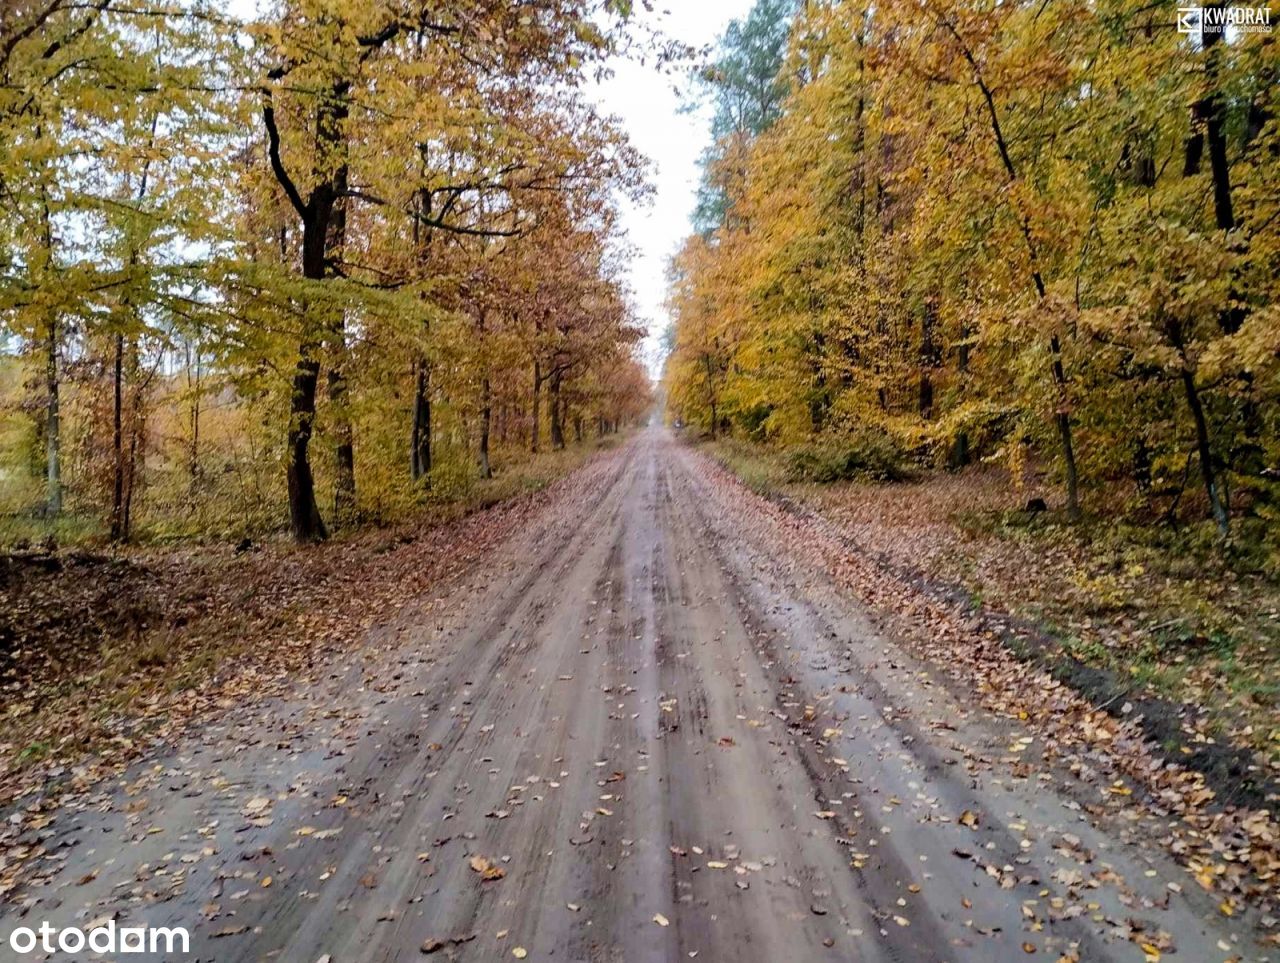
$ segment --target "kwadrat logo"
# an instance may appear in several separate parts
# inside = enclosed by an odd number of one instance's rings
[[[164,953],[171,954],[190,952],[188,931],[181,927],[117,927],[112,919],[87,931],[74,927],[56,928],[46,921],[34,929],[26,926],[15,928],[8,936],[8,947],[21,956],[39,951],[48,954],[56,952],[73,953],[88,951],[100,954]]]
[[[1243,33],[1268,33],[1271,29],[1270,7],[1265,5],[1252,7],[1225,5],[1177,7],[1177,31],[1186,34],[1219,34],[1228,31]]]

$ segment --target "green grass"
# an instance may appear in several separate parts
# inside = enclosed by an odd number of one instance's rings
[[[37,548],[51,537],[58,546],[100,543],[106,536],[107,530],[103,519],[85,515],[64,514],[51,518],[25,514],[0,515],[0,549],[12,550],[22,546]]]
[[[593,454],[619,446],[628,435],[621,433],[570,444],[563,450],[532,455],[514,448],[495,451],[492,479],[480,479],[471,452],[446,452],[437,471],[433,472],[432,484],[366,513],[362,523],[335,534],[338,539],[357,537],[367,528],[448,520],[520,495],[541,490],[586,462]],[[172,510],[168,503],[149,505],[144,498],[134,525],[132,544],[139,546],[174,546],[189,543],[235,542],[245,537],[258,541],[287,537],[288,511],[283,503],[248,516],[239,512],[233,521],[224,516],[228,512],[191,510],[181,517],[160,517],[157,513]],[[47,519],[34,510],[12,511],[0,516],[0,551],[42,548],[50,539],[57,548],[101,548],[107,544],[108,527],[105,515],[71,511]],[[377,493],[361,501],[378,503]]]
[[[758,445],[731,439],[724,439],[707,443],[705,450],[717,461],[743,481],[755,493],[767,496],[775,494],[788,484],[788,471],[787,456],[783,453],[762,448]]]

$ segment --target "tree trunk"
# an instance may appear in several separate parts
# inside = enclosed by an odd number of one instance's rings
[[[187,360],[188,389],[191,393],[190,421],[191,429],[191,437],[188,458],[189,485],[193,491],[200,475],[199,448],[201,381],[199,345],[198,339],[193,345],[188,343]]]
[[[46,514],[52,517],[61,513],[63,505],[63,496],[60,463],[60,383],[58,367],[59,343],[59,327],[56,317],[50,314],[49,333],[46,346],[45,373],[46,402],[45,427],[46,457]]]
[[[969,439],[968,432],[962,428],[957,431],[954,441],[950,458],[950,466],[954,471],[967,466],[970,460]],[[957,348],[957,369],[959,377],[959,391],[964,392],[966,388],[966,378],[969,362],[969,347],[968,343],[969,331],[967,326],[962,325],[960,333],[960,342]]]
[[[313,435],[320,365],[317,355],[320,345],[308,338],[301,343],[292,385],[288,445],[287,482],[292,533],[299,543],[326,539],[328,534],[318,508],[312,471],[309,458],[309,444]],[[320,205],[321,210],[316,211],[319,193],[314,193],[309,209],[313,212],[303,221],[303,276],[311,280],[320,280],[326,276],[327,223],[332,204]]]
[[[1081,517],[1078,486],[1078,475],[1074,452],[1071,421],[1067,406],[1066,382],[1059,335],[1055,332],[1051,337],[1052,372],[1058,397],[1058,405],[1055,417],[1063,456],[1066,479],[1068,516],[1073,522]],[[953,24],[942,20],[941,24],[949,31],[959,46],[963,55],[974,71],[976,84],[983,96],[994,141],[1010,184],[1016,182],[1019,177],[1002,130],[994,94],[983,77],[978,60],[963,42]],[[1039,266],[1039,251],[1027,217],[1015,208],[1014,213],[1018,216],[1031,267],[1031,276],[1039,301],[1043,305],[1048,293]]]
[[[535,454],[539,453],[540,409],[542,377],[539,361],[535,359],[533,371],[533,385],[531,431],[531,452]]]
[[[493,477],[490,462],[491,393],[490,380],[486,374],[482,382],[482,398],[479,452],[480,464],[480,474],[482,478],[487,479]]]
[[[292,532],[296,541],[303,542],[323,540],[328,534],[316,503],[314,481],[309,458],[309,445],[313,434],[320,364],[316,356],[320,346],[314,340],[304,340],[300,345],[292,386],[288,437],[287,484]],[[304,226],[304,276],[313,280],[323,277],[323,232],[317,231],[312,223]]]
[[[412,434],[411,439],[411,473],[413,480],[428,479],[432,465],[431,437],[430,374],[429,363],[424,360],[417,363],[415,367],[415,379]]]
[[[413,385],[411,407],[411,429],[409,443],[409,463],[411,480],[415,482],[419,480],[422,474],[419,456],[419,439],[421,428],[421,414],[419,398],[422,392],[422,376],[419,362],[415,360],[412,366],[412,373]]]
[[[63,491],[60,458],[60,383],[58,364],[61,332],[56,313],[50,311],[48,318],[48,335],[45,347],[45,394],[46,495],[45,514],[50,517],[61,514],[63,506]],[[50,209],[47,194],[42,188],[42,215],[43,239],[47,257],[53,261],[53,238]]]
[[[144,428],[143,419],[143,389],[138,370],[140,363],[136,348],[131,353],[131,362],[132,376],[136,386],[133,394],[130,414],[128,422],[128,446],[125,464],[123,500],[121,516],[122,520],[122,538],[127,541],[131,536],[132,506],[136,489],[140,453],[139,449]]]
[[[1202,50],[1205,60],[1205,94],[1191,105],[1192,133],[1184,144],[1183,176],[1199,175],[1206,145],[1208,150],[1215,222],[1219,230],[1232,231],[1236,225],[1234,214],[1225,125],[1225,99],[1219,81],[1222,32],[1202,34]],[[1248,310],[1244,306],[1228,304],[1219,312],[1219,324],[1224,333],[1234,334],[1243,324]],[[1227,4],[1220,1],[1204,4],[1204,10],[1225,8]],[[1238,298],[1233,286],[1230,296],[1233,302]]]
[[[1052,371],[1059,397],[1059,405],[1055,417],[1064,461],[1065,477],[1067,493],[1067,511],[1069,519],[1076,522],[1081,516],[1078,486],[1078,475],[1073,445],[1072,427],[1067,407],[1066,382],[1059,338],[1056,333],[1051,337]]]
[[[122,541],[127,537],[124,521],[124,465],[123,442],[123,371],[124,337],[123,333],[117,333],[114,340],[113,381],[113,428],[112,443],[113,465],[113,483],[110,539],[113,543]]]
[[[112,443],[113,465],[112,507],[109,538],[114,542],[127,542],[131,535],[131,509],[137,474],[137,462],[142,420],[142,390],[138,372],[139,362],[136,345],[121,332],[115,336],[113,367],[113,438]],[[134,385],[129,411],[125,411],[125,387],[131,380]]]
[[[353,429],[347,404],[347,386],[345,376],[339,366],[333,366],[328,373],[328,396],[334,412],[335,454],[334,528],[344,528],[354,523],[356,510],[356,488],[354,468],[354,450]]]
[[[286,473],[292,535],[298,542],[320,541],[328,536],[316,502],[314,481],[309,458],[309,444],[313,433],[320,365],[317,355],[326,334],[322,323],[320,331],[305,330],[299,344],[298,360],[293,379],[287,445],[288,452]],[[261,113],[268,137],[268,150],[272,171],[298,215],[302,226],[302,274],[308,281],[319,281],[334,276],[331,246],[341,240],[343,197],[347,183],[345,159],[320,178],[304,200],[282,161],[273,103],[268,93]],[[343,158],[346,149],[344,125],[349,113],[350,81],[335,81],[327,98],[322,99],[316,113],[315,138],[320,156]]]
[[[556,369],[551,376],[549,390],[550,433],[552,448],[556,450],[562,450],[565,446],[563,430],[563,411],[561,401],[561,388],[562,374]]]
[[[349,408],[346,369],[348,357],[345,335],[345,309],[338,307],[331,322],[328,382],[328,395],[332,410],[335,446],[334,507],[334,528],[348,527],[355,522],[357,496],[354,466],[354,432]],[[344,252],[347,223],[347,202],[344,196],[347,190],[347,171],[344,165],[335,173],[334,184],[335,198],[325,241],[326,274],[333,274],[332,261]]]
[[[1220,493],[1214,465],[1210,439],[1206,417],[1195,384],[1194,374],[1184,362],[1181,377],[1188,404],[1195,424],[1198,456],[1202,480],[1209,500],[1211,514],[1223,539],[1229,536],[1229,518],[1226,506]]]
[[[1206,55],[1208,59],[1207,73],[1211,87],[1207,95],[1196,107],[1205,124],[1214,199],[1215,219],[1218,228],[1225,231],[1233,229],[1235,225],[1232,199],[1221,93],[1217,89],[1217,59],[1219,51],[1206,44]],[[1222,35],[1214,33],[1215,38]]]
[[[716,440],[718,432],[718,421],[717,400],[715,391],[712,360],[710,353],[704,352],[703,357],[707,383],[708,399],[710,414],[710,435],[712,440]]]
[[[139,363],[136,345],[121,331],[116,334],[115,341],[113,407],[113,498],[110,537],[113,542],[127,541],[130,535],[131,508],[142,410],[142,386],[138,371]],[[123,400],[125,379],[124,362],[127,344],[130,358],[129,373],[134,389],[129,422],[129,443],[126,457],[123,432],[124,426]],[[140,204],[147,195],[150,163],[149,158],[143,165],[135,197]],[[136,317],[130,299],[125,297],[123,307],[126,318],[132,320]],[[156,113],[152,117],[149,147],[154,141],[160,116]],[[127,266],[131,269],[137,265],[138,251],[130,249]]]
[[[932,416],[934,401],[934,387],[932,378],[933,370],[937,367],[939,360],[934,334],[937,321],[937,306],[933,298],[928,298],[923,308],[920,355],[919,401],[919,414],[922,419],[928,419]]]
[[[323,540],[328,534],[319,512],[315,497],[314,481],[308,456],[308,448],[312,435],[315,411],[319,364],[315,357],[316,345],[305,343],[301,345],[292,384],[289,427],[287,440],[288,458],[286,473],[291,526],[294,538],[300,542]]]

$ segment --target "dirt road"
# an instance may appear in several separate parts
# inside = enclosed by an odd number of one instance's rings
[[[103,790],[55,832],[45,877],[27,888],[24,915],[8,909],[3,930],[37,921],[84,928],[102,919],[190,928],[192,959],[297,963],[414,960],[431,954],[465,960],[893,960],[897,961],[1106,960],[1255,958],[1256,948],[1157,850],[1130,839],[1126,827],[1095,828],[1037,767],[1035,744],[1011,723],[986,716],[936,672],[884,638],[819,574],[748,539],[692,455],[652,428],[592,469],[597,483],[547,508],[482,567],[403,610],[371,638],[366,654],[284,700],[229,710],[224,720]],[[1026,761],[1007,768],[986,763],[1013,745]]]

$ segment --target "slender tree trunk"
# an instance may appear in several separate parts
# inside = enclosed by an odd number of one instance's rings
[[[432,433],[430,391],[430,364],[424,360],[416,364],[413,416],[413,427],[411,441],[411,473],[414,480],[429,479],[432,465],[431,437]]]
[[[421,414],[419,398],[422,392],[422,381],[421,362],[414,360],[412,367],[413,386],[411,408],[411,428],[409,444],[409,461],[411,480],[415,482],[421,478],[422,470],[419,455],[419,437],[421,429]]]
[[[346,379],[340,367],[335,366],[330,369],[328,375],[328,396],[334,411],[335,451],[334,525],[337,529],[354,524],[356,511],[356,487],[354,467],[354,433],[348,409],[348,396]]]
[[[328,375],[328,393],[334,425],[334,528],[349,527],[355,521],[357,496],[354,466],[354,431],[349,407],[346,371],[348,356],[345,334],[345,311],[338,307],[332,320],[330,336],[330,361]],[[330,261],[341,256],[344,250],[347,224],[347,202],[343,196],[347,189],[347,172],[344,165],[335,175],[335,199],[326,238],[326,258]],[[326,264],[326,274],[333,270]]]
[[[717,440],[719,426],[718,420],[717,400],[714,382],[713,367],[710,353],[704,351],[703,358],[706,376],[708,399],[710,414],[710,434],[712,440]]]
[[[1210,438],[1207,421],[1195,383],[1194,374],[1183,360],[1181,377],[1188,405],[1192,415],[1196,431],[1197,451],[1201,475],[1209,502],[1211,514],[1222,538],[1227,538],[1229,534],[1229,516],[1225,502],[1220,492],[1214,465]]]
[[[59,327],[56,317],[51,313],[49,323],[49,333],[46,345],[45,374],[46,401],[45,406],[46,477],[46,514],[52,517],[61,513],[63,504],[60,457],[60,381],[58,367],[59,345]]]
[[[1081,517],[1078,478],[1064,369],[1059,335],[1055,332],[1051,336],[1052,372],[1058,397],[1058,404],[1055,419],[1060,441],[1066,478],[1068,516],[1073,522]],[[944,20],[939,24],[950,32],[974,72],[975,82],[984,98],[994,142],[1010,183],[1017,181],[1019,176],[1002,129],[994,94],[984,78],[980,64],[963,41],[953,24]],[[1044,304],[1047,294],[1046,286],[1039,267],[1039,251],[1027,217],[1015,208],[1013,212],[1017,217],[1027,250],[1031,267],[1031,275],[1040,303]]]
[[[812,350],[807,352],[807,360],[813,380],[812,396],[809,404],[810,430],[813,435],[819,434],[825,425],[831,402],[824,362],[826,351],[826,340],[821,332],[814,332]]]
[[[540,362],[535,358],[533,370],[533,383],[531,429],[531,444],[530,449],[532,453],[537,454],[539,450],[540,418],[540,399],[542,380]]]
[[[486,352],[481,358],[484,369],[481,387],[481,418],[479,444],[479,470],[481,478],[487,479],[493,477],[490,462],[490,438],[492,418],[492,408],[491,387],[488,368],[489,360]],[[475,333],[478,344],[484,346],[487,309],[481,306],[475,320]]]
[[[968,432],[962,427],[957,432],[955,437],[950,460],[952,469],[957,470],[968,465],[970,460],[969,441]],[[969,362],[969,348],[968,343],[969,331],[967,326],[962,326],[960,333],[960,342],[957,349],[957,370],[959,377],[959,390],[963,392],[967,389],[966,380]]]
[[[187,363],[188,389],[191,394],[191,405],[189,414],[191,431],[191,435],[188,458],[189,483],[193,491],[200,475],[199,448],[200,441],[201,389],[201,373],[198,337],[194,345],[189,343],[187,349]]]
[[[425,479],[429,486],[432,454],[431,449],[432,436],[430,393],[430,363],[425,356],[414,363],[413,424],[410,443],[411,478],[416,482]],[[433,234],[424,221],[431,216],[432,196],[429,190],[422,189],[417,192],[415,202],[418,217],[414,219],[412,227],[413,244],[419,273],[425,278],[429,272]],[[430,320],[423,319],[424,334],[430,336]],[[426,158],[424,154],[422,174],[426,174]]]
[[[1055,416],[1064,462],[1068,517],[1073,521],[1079,520],[1081,516],[1078,485],[1078,475],[1073,443],[1072,427],[1067,405],[1066,381],[1059,338],[1056,333],[1051,337],[1052,369],[1059,398],[1059,406]]]
[[[126,454],[122,508],[122,537],[126,542],[131,536],[132,507],[136,490],[139,471],[140,450],[144,428],[143,405],[143,384],[139,374],[140,360],[135,346],[130,354],[131,380],[135,383],[128,421],[128,446]]]
[[[48,330],[45,348],[45,433],[46,455],[46,495],[45,514],[50,517],[61,514],[63,506],[63,490],[60,457],[60,378],[58,364],[60,349],[61,331],[57,314],[51,310],[48,316]],[[54,244],[51,215],[47,193],[42,189],[42,231],[46,257],[52,262]]]
[[[333,327],[331,349],[330,353],[332,358],[327,378],[327,388],[334,426],[334,528],[342,528],[355,524],[357,499],[354,465],[354,431],[350,415],[348,386],[345,374],[347,358],[344,320],[340,314]]]
[[[935,338],[935,330],[937,322],[937,305],[933,298],[928,298],[925,304],[922,316],[919,389],[919,413],[921,418],[927,420],[932,416],[934,403],[934,388],[932,375],[939,361]]]
[[[113,428],[112,443],[113,465],[113,483],[110,540],[118,543],[126,538],[124,519],[124,485],[123,404],[123,375],[124,333],[117,333],[114,340],[113,379]]]
[[[136,345],[122,333],[115,335],[113,367],[113,475],[110,538],[112,542],[127,542],[131,535],[131,509],[137,474],[137,461],[143,417],[142,408],[142,390],[139,375],[139,361]],[[125,403],[126,386],[132,382],[134,386],[127,413]]]
[[[113,403],[113,499],[110,532],[111,541],[127,541],[130,535],[131,508],[141,417],[142,391],[137,350],[132,338],[119,331],[115,336]],[[129,420],[129,441],[126,455],[124,440],[124,396],[126,347],[129,355],[129,379],[135,387]],[[150,159],[143,164],[135,198],[140,204],[147,195]],[[122,322],[137,319],[131,300],[127,296],[124,300]],[[159,118],[158,112],[152,116],[148,146],[154,144]],[[127,261],[130,270],[138,265],[138,252],[131,247]]]
[[[561,389],[562,373],[554,369],[550,380],[549,393],[550,427],[551,444],[554,450],[562,450],[565,446],[563,427],[563,410],[561,402]]]
[[[491,395],[490,380],[486,374],[482,382],[482,397],[479,451],[481,477],[487,479],[493,477],[490,462]]]

